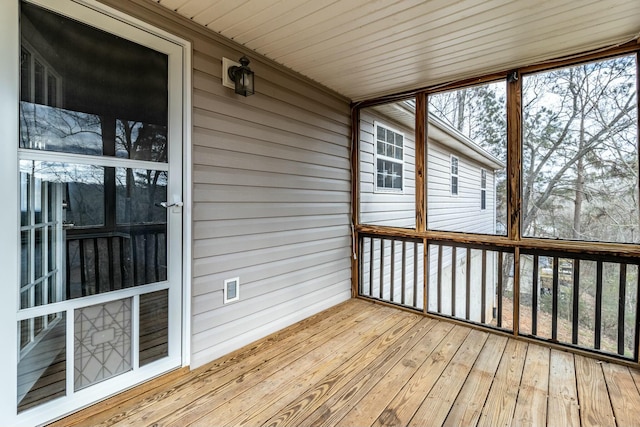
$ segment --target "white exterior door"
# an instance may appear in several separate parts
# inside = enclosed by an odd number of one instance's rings
[[[14,209],[17,220],[1,226],[17,238],[4,238],[0,245],[3,254],[19,253],[2,262],[15,280],[5,279],[2,298],[11,300],[13,322],[3,322],[1,330],[11,337],[12,357],[7,357],[12,387],[2,391],[2,416],[8,415],[14,424],[43,423],[183,364],[182,354],[183,260],[183,169],[185,47],[162,34],[124,22],[97,3],[47,0],[17,1],[0,7],[0,14],[19,14],[19,26],[12,25],[10,39],[19,40],[20,50],[13,64],[19,66],[18,87],[13,96],[18,122],[2,119],[1,126],[16,126],[13,142],[3,140],[2,144],[15,144],[12,158],[3,158],[3,182],[14,188],[17,204],[9,203],[6,209]],[[8,105],[11,93],[1,93],[0,110]]]

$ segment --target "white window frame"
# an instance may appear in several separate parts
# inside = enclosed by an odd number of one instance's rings
[[[487,200],[486,196],[487,192],[487,184],[488,174],[486,169],[482,168],[481,167],[480,174],[480,189],[481,187],[480,196],[480,209],[482,210],[486,210]],[[483,204],[484,201],[484,206]]]
[[[460,191],[460,181],[459,176],[460,162],[459,157],[452,154],[450,157],[449,171],[450,173],[450,192],[451,196],[458,196]],[[456,182],[455,187],[455,193],[454,190],[454,177]],[[455,173],[454,170],[454,159],[455,161]]]
[[[405,174],[405,151],[406,143],[405,145],[406,138],[404,133],[387,125],[377,121],[374,121],[374,139],[373,146],[374,158],[373,171],[374,191],[377,193],[385,193],[404,194],[405,188],[405,184],[404,180]],[[378,145],[379,141],[378,136],[378,127],[379,127],[392,132],[398,135],[402,136],[402,158],[401,160],[394,157],[378,154]],[[378,187],[378,159],[394,163],[400,165],[402,169],[401,188]]]

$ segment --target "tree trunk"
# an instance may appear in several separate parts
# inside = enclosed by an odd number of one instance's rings
[[[578,160],[576,168],[577,170],[577,174],[575,184],[575,199],[574,204],[573,227],[573,239],[579,239],[581,235],[581,212],[583,200],[584,188],[584,161],[582,156]]]

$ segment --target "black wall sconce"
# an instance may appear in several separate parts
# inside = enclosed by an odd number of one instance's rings
[[[223,58],[223,85],[234,89],[235,93],[246,97],[254,94],[254,73],[249,66],[250,60],[245,56],[243,56],[238,63],[231,61],[226,58]]]

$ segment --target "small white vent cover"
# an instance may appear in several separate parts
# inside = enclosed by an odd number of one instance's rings
[[[224,280],[224,304],[239,300],[239,277],[229,279]]]

